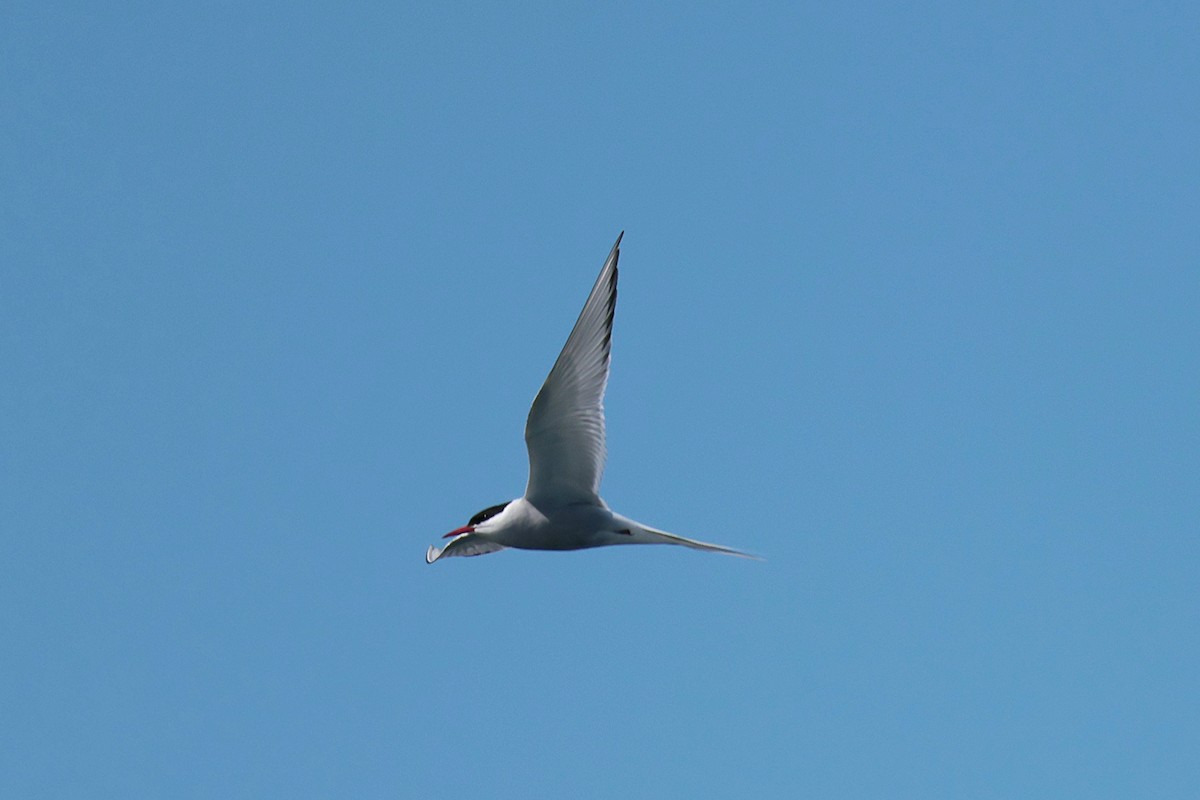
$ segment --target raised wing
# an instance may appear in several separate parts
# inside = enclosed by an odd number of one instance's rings
[[[537,507],[551,507],[580,502],[600,503],[598,492],[606,455],[603,398],[609,373],[612,325],[617,293],[619,247],[623,232],[618,237],[558,358],[534,401],[527,420],[525,437],[529,454],[530,472],[525,497]]]
[[[432,545],[427,549],[426,560],[429,565],[442,557],[471,556],[481,555],[505,549],[505,547],[482,538],[472,533],[463,533],[450,540],[442,549]]]

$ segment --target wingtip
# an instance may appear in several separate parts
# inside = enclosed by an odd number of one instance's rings
[[[433,564],[441,556],[443,549],[431,545],[427,550],[425,557],[427,564]]]

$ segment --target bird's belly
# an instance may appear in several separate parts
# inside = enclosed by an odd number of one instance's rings
[[[495,540],[510,548],[537,550],[576,550],[600,546],[601,542],[598,533],[588,532],[577,530],[558,531],[548,530],[512,532]]]

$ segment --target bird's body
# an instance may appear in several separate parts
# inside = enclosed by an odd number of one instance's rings
[[[480,555],[508,548],[536,550],[573,550],[620,544],[673,544],[746,557],[754,556],[723,546],[701,542],[654,529],[611,511],[598,494],[605,457],[605,426],[602,402],[609,372],[612,322],[615,309],[620,237],[618,236],[569,338],[531,408],[525,434],[530,460],[529,482],[523,497],[482,510],[466,525],[445,535],[450,540],[444,548],[430,547],[425,558],[430,564],[442,557]]]
[[[615,520],[611,512],[601,506],[583,503],[543,511],[523,497],[511,502],[502,513],[493,518],[497,524],[495,532],[490,534],[493,540],[507,547],[546,550],[572,550],[593,547],[608,543],[606,539],[612,536]],[[481,535],[477,528],[476,535],[490,536],[486,529]]]

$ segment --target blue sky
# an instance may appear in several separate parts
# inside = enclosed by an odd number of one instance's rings
[[[0,794],[9,797],[1026,797],[1186,797],[1200,786],[1198,355],[1200,216],[1200,16],[1194,4],[657,5],[191,6],[15,3],[0,27],[0,377]],[[424,548],[483,507],[519,495],[525,485],[524,417],[617,233],[626,230],[609,394],[608,502],[647,524],[764,554],[763,564],[670,548],[621,548],[564,554],[510,552],[425,566]]]

